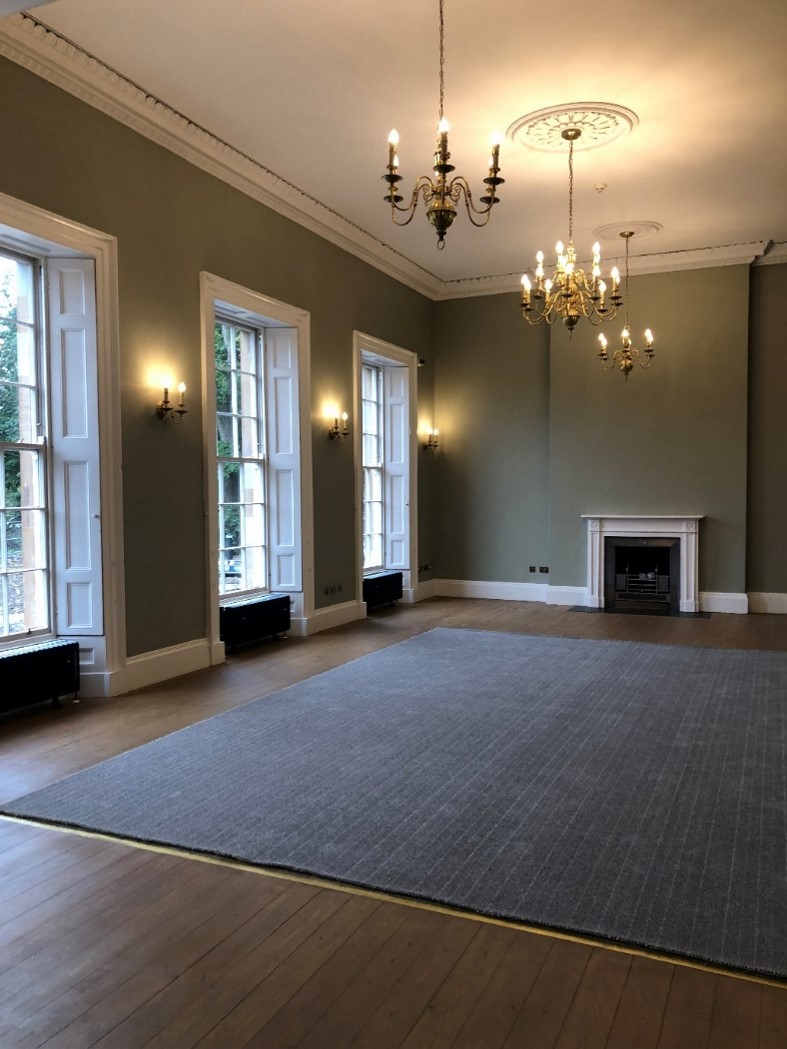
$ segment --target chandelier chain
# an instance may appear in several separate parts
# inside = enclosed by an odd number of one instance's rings
[[[630,330],[629,326],[629,244],[632,233],[627,231],[624,235],[625,239],[625,247],[626,251],[625,260],[625,328]]]
[[[442,120],[444,115],[444,0],[440,0],[439,7],[439,120]]]
[[[573,183],[574,179],[573,168],[573,161],[574,141],[572,138],[569,142],[569,244],[573,244]]]

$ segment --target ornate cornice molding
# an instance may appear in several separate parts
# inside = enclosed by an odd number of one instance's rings
[[[754,265],[761,266],[787,263],[787,242],[771,242],[766,248],[765,253],[755,261]]]
[[[787,245],[777,245],[771,254],[763,257],[766,246],[763,241],[636,256],[630,259],[630,274],[649,274],[744,264],[787,261]],[[439,299],[449,299],[509,293],[520,291],[521,272],[442,282]],[[617,264],[622,269],[625,256],[604,258],[605,269]],[[771,258],[780,247],[784,249],[779,257]]]
[[[429,298],[439,298],[442,281],[271,171],[229,145],[27,14],[19,13],[0,23],[0,54],[69,93],[289,219],[306,228]]]
[[[443,281],[298,188],[229,145],[30,16],[21,12],[0,21],[0,54],[120,122],[145,137],[432,300],[446,300],[519,291],[521,272]],[[779,243],[765,256],[767,241],[636,256],[630,260],[630,272],[644,274],[740,264],[770,264],[787,261],[787,244]]]

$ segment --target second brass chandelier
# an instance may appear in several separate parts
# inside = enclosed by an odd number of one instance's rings
[[[574,143],[581,137],[582,129],[578,126],[567,126],[561,132],[561,136],[569,145],[569,236],[567,248],[559,240],[556,246],[556,265],[552,277],[545,277],[543,251],[538,251],[536,258],[537,264],[533,279],[526,273],[522,278],[521,306],[524,318],[531,324],[552,323],[559,318],[571,334],[581,318],[586,318],[594,326],[614,317],[622,302],[619,273],[616,267],[611,269],[609,289],[601,276],[599,243],[593,245],[592,269],[589,274],[576,265],[576,252],[573,240],[573,161]]]

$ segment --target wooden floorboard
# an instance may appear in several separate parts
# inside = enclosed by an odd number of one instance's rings
[[[190,1047],[293,1049],[614,1049],[784,1049],[787,1045],[787,988],[630,953],[360,894],[0,818],[0,1046],[5,1049],[182,1049]],[[690,617],[617,616],[523,603],[439,599],[379,612],[368,620],[304,639],[290,639],[237,653],[223,665],[115,699],[66,702],[60,710],[45,706],[0,719],[0,801],[13,798],[137,745],[437,626],[687,645],[787,651],[787,617],[766,615]]]

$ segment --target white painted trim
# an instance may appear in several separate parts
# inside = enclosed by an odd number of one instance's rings
[[[586,588],[582,587],[560,586],[548,586],[546,594],[546,604],[551,605],[571,606],[578,605],[586,606],[588,593]]]
[[[418,565],[418,454],[419,444],[417,432],[418,406],[417,382],[418,364],[418,355],[411,351],[356,330],[353,333],[353,413],[352,425],[355,484],[355,538],[356,594],[360,596],[363,590],[362,535],[362,483],[361,368],[363,351],[367,351],[376,355],[385,361],[391,361],[408,368],[409,456],[409,532],[408,543],[410,568],[403,572],[403,599],[412,604],[413,580],[417,579],[417,573],[413,567]]]
[[[759,266],[779,264],[787,263],[787,241],[773,243],[767,253],[754,261],[753,265]]]
[[[249,196],[426,296],[438,298],[441,280],[319,201],[223,141],[28,15],[18,14],[5,19],[0,26],[0,54],[13,61]]]
[[[655,537],[676,538],[680,540],[680,582],[679,611],[695,613],[699,609],[698,590],[698,540],[699,522],[705,515],[655,515],[582,514],[582,519],[587,521],[587,607],[603,609],[605,584],[604,554],[606,537],[639,538]]]
[[[306,636],[366,618],[366,606],[364,601],[351,601],[316,609],[306,624]]]
[[[413,603],[417,603],[421,601],[430,599],[436,596],[435,587],[435,580],[428,580],[419,583],[413,592]]]
[[[122,498],[122,481],[120,401],[118,286],[118,266],[117,243],[114,237],[4,194],[0,193],[0,234],[16,234],[18,243],[34,241],[36,251],[46,255],[67,253],[95,259],[99,430],[100,436],[100,472],[105,663],[96,676],[103,674],[106,688],[110,678],[125,666],[126,646],[125,585]]]
[[[784,254],[773,249],[768,255],[763,255],[767,245],[766,240],[744,243],[636,256],[630,259],[629,266],[631,274],[640,275],[736,265],[764,264],[787,261]],[[521,292],[521,272],[512,273],[444,281],[435,297],[442,300]],[[623,266],[625,258],[605,258],[604,263],[605,269],[614,265]]]
[[[520,287],[521,273],[444,281],[284,179],[226,143],[27,14],[19,13],[4,19],[0,25],[0,54],[20,65],[221,180],[432,300],[439,300],[516,292]],[[767,240],[637,256],[630,260],[631,273],[666,272],[760,262]]]
[[[542,584],[511,582],[480,581],[433,579],[435,596],[517,601],[544,602],[547,588]]]
[[[301,591],[289,593],[291,600],[291,633],[305,633],[314,608],[314,525],[312,472],[310,315],[308,311],[279,301],[203,270],[200,276],[201,366],[206,541],[207,547],[207,614],[206,631],[214,653],[219,652],[219,603],[218,580],[214,570],[218,555],[217,515],[212,511],[217,501],[215,428],[215,376],[213,372],[215,302],[227,303],[257,318],[274,321],[298,331],[298,375],[301,521]]]
[[[757,592],[748,594],[749,613],[757,613],[787,614],[787,594],[783,593],[772,593]]]
[[[140,654],[128,658],[124,671],[112,676],[112,695],[122,694],[211,666],[211,647],[206,637],[177,645]]]
[[[749,604],[747,595],[743,593],[733,593],[699,592],[699,606],[701,611],[720,613],[745,614],[749,613]]]

